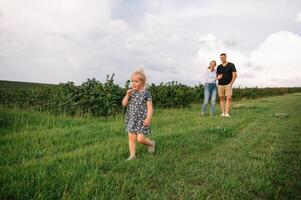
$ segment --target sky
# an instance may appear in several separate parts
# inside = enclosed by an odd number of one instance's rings
[[[58,83],[72,81],[78,85],[90,78],[95,78],[101,82],[105,81],[106,75],[115,73],[115,82],[123,86],[130,77],[131,73],[142,67],[147,75],[148,83],[155,83],[176,81],[189,85],[197,85],[203,82],[203,76],[211,60],[215,60],[220,64],[219,54],[225,52],[229,61],[234,63],[237,69],[238,77],[234,87],[286,87],[301,86],[301,0],[295,0],[179,0],[63,0],[0,0],[0,80],[6,80],[48,83]]]

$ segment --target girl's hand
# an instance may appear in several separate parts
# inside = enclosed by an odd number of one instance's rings
[[[148,118],[147,117],[144,121],[143,125],[147,127],[151,125],[150,124],[151,120]]]
[[[222,76],[224,75],[220,74],[217,76],[217,80],[222,79]]]
[[[132,93],[132,89],[128,89],[130,90],[127,90],[126,94],[123,99],[122,102],[122,104],[125,108],[128,104],[129,100]]]
[[[128,91],[127,89],[127,95],[130,96],[131,96],[133,89],[129,89]]]

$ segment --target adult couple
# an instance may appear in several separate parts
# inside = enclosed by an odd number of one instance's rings
[[[220,59],[222,63],[215,69],[216,65],[216,61],[211,61],[208,69],[205,74],[204,87],[204,101],[202,107],[201,115],[205,115],[207,104],[209,103],[209,99],[211,100],[210,115],[214,115],[215,111],[216,95],[217,89],[220,102],[220,106],[222,114],[220,115],[223,117],[230,117],[229,113],[230,111],[230,107],[232,96],[232,86],[237,76],[237,72],[234,64],[227,61],[227,57],[225,53],[220,54]],[[218,86],[216,86],[216,80],[218,80]],[[226,104],[225,101],[225,96],[226,98]]]

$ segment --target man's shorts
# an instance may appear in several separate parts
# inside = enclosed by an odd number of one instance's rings
[[[230,84],[226,85],[218,85],[218,95],[219,97],[224,96],[232,96],[232,85]]]

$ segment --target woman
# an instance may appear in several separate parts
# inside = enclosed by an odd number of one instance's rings
[[[209,66],[205,74],[204,79],[204,102],[203,102],[201,115],[203,116],[205,114],[207,105],[209,103],[209,99],[211,99],[210,116],[213,116],[215,112],[215,108],[216,98],[217,93],[216,80],[220,79],[223,76],[221,75],[217,76],[215,66],[216,68],[216,61],[212,60],[214,61],[211,61]]]

